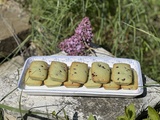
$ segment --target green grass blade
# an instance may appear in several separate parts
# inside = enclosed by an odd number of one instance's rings
[[[1,108],[15,112],[21,113],[19,112],[26,114],[26,113],[33,114],[48,115],[45,113],[35,111],[23,110],[22,108],[21,112],[19,108],[12,107],[7,105],[1,104],[0,103],[0,108]]]

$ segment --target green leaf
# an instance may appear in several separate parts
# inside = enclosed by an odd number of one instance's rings
[[[121,116],[117,117],[117,120],[127,120],[129,119],[125,116]]]
[[[69,120],[69,119],[64,108],[62,109],[64,114],[65,120]]]
[[[94,116],[91,114],[90,113],[88,120],[95,120]]]
[[[0,120],[4,120],[3,113],[3,109],[1,107],[0,109]]]
[[[135,120],[136,115],[135,111],[135,107],[134,104],[131,104],[125,108],[125,112],[126,116],[128,119],[129,120]]]
[[[55,116],[56,116],[56,112],[54,111],[52,111],[52,115]]]
[[[20,112],[19,108],[12,107],[7,105],[1,104],[0,103],[0,108],[1,108],[15,112],[19,112],[18,113]],[[48,115],[48,113],[44,113],[35,111],[23,110],[21,110],[21,113],[25,113],[23,114],[28,113],[35,114]]]
[[[149,106],[148,107],[148,113],[150,120],[160,120],[160,116],[159,115],[154,108],[153,108]]]

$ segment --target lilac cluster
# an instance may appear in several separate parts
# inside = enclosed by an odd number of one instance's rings
[[[67,39],[66,39],[59,44],[59,48],[64,51],[69,55],[84,55],[87,53],[85,52],[88,47],[89,46],[90,46],[91,41],[93,37],[93,35],[91,25],[88,17],[85,17],[78,26],[75,31],[75,34],[69,38]]]
[[[87,43],[89,45],[90,45],[93,35],[91,25],[88,17],[87,17],[83,18],[83,19],[76,29],[75,32],[75,34],[79,35],[80,37],[81,35],[81,39]]]

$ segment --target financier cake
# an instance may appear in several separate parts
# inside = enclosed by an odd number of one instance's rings
[[[103,62],[93,62],[91,66],[91,68],[92,80],[97,83],[108,83],[110,80],[110,69],[108,64]]]
[[[58,82],[51,79],[49,75],[48,77],[45,81],[44,79],[44,85],[46,85],[48,87],[55,87],[63,85],[62,84],[62,82]]]
[[[90,68],[89,73],[89,74],[87,82],[83,85],[87,88],[99,88],[103,85],[101,83],[97,83],[92,80],[92,77],[91,70]]]
[[[74,82],[78,83],[83,84],[87,81],[88,75],[88,64],[80,62],[72,62],[71,66],[70,67],[70,79],[73,83]]]
[[[104,89],[109,90],[117,90],[121,88],[121,86],[112,81],[108,82],[110,83],[103,84]]]
[[[25,75],[24,83],[29,86],[38,86],[42,85],[43,81],[42,83],[42,80],[35,80],[30,78],[29,75],[29,69],[27,69],[27,71]]]
[[[81,84],[79,83],[72,82],[70,79],[70,70],[68,70],[68,80],[63,83],[65,87],[70,88],[77,88],[81,86]]]
[[[42,61],[35,61],[31,62],[31,63],[29,67],[29,76],[31,79],[38,80],[42,81],[47,78],[48,66],[48,64],[46,62]]]
[[[123,63],[115,63],[113,66],[112,71],[111,78],[113,81],[114,82],[119,85],[128,85],[132,83],[132,76],[133,78],[132,74],[132,70],[129,64]]]
[[[134,69],[133,72],[133,80],[131,84],[129,85],[122,85],[121,88],[124,89],[130,90],[134,90],[138,89],[138,76],[136,71]]]
[[[63,63],[64,62],[52,61],[49,69],[49,75],[52,80],[59,82],[63,82],[67,80],[67,70],[68,72],[67,64]]]

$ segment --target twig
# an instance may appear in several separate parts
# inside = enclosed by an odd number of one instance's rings
[[[83,40],[84,43],[88,50],[97,57],[96,53],[95,53],[93,48],[87,45],[87,43]]]
[[[18,87],[15,88],[3,97],[0,101],[0,102],[4,100],[7,96],[14,92]]]

